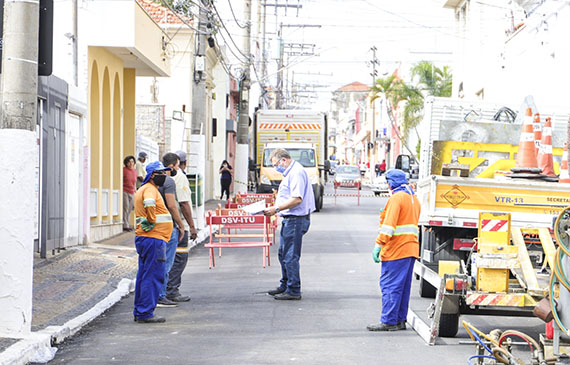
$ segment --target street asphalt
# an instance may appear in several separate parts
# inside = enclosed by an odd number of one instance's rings
[[[208,252],[202,245],[194,248],[184,275],[181,291],[193,298],[189,303],[182,303],[176,308],[157,308],[157,314],[168,319],[165,324],[140,324],[133,321],[133,294],[129,295],[59,346],[55,358],[49,363],[92,364],[121,363],[126,364],[152,364],[157,363],[180,364],[277,364],[290,363],[313,364],[453,364],[466,363],[469,356],[475,354],[475,346],[458,344],[468,339],[464,329],[454,339],[438,339],[436,346],[429,347],[413,330],[383,333],[368,332],[365,325],[378,322],[380,314],[379,265],[372,262],[371,253],[377,230],[379,212],[387,198],[376,198],[367,192],[358,207],[356,197],[340,197],[335,206],[333,197],[327,195],[323,210],[312,215],[311,227],[304,239],[301,262],[302,291],[303,299],[299,301],[277,301],[264,292],[279,285],[280,271],[276,247],[271,248],[272,265],[264,269],[261,265],[261,248],[224,249],[222,258],[216,258],[216,267],[208,270]],[[495,328],[515,328],[536,336],[544,327],[538,319],[491,317],[468,317],[470,321],[486,333]],[[418,298],[415,279],[411,305],[418,314],[425,317],[425,310],[431,301]]]

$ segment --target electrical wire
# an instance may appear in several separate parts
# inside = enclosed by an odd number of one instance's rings
[[[537,348],[538,350],[538,345],[533,339],[521,332],[513,330],[509,330],[504,332],[503,333],[499,339],[499,346],[501,346],[503,341],[504,340],[508,337],[510,336],[514,336],[524,340],[529,346],[530,348],[531,353],[534,351],[533,346],[533,342],[536,349]]]
[[[236,48],[239,53],[247,60],[249,60],[250,57],[241,52],[241,51],[233,39],[230,33],[222,19],[217,9],[213,3],[212,2],[212,7],[217,15],[218,18],[222,27],[226,32],[231,41]]]
[[[567,215],[567,211],[570,207],[562,211],[555,221],[554,230],[556,240],[559,246],[556,251],[555,262],[553,273],[551,273],[550,282],[549,298],[555,322],[564,333],[568,336],[570,335],[568,328],[564,325],[559,317],[554,299],[555,289],[555,282],[554,278],[556,277],[557,281],[563,285],[566,289],[570,291],[570,284],[562,267],[562,263],[561,261],[563,253],[569,257],[570,257],[570,252],[564,244],[564,242],[557,227],[559,227],[561,218]]]
[[[221,36],[225,44],[232,55],[241,63],[247,63],[243,59],[234,52],[231,46],[226,40],[222,32],[217,33]],[[219,44],[218,40],[217,39],[214,34],[214,38],[215,38],[217,43]]]
[[[475,340],[475,339],[472,332],[473,331],[484,338],[491,343],[496,346],[499,347],[499,343],[494,339],[480,331],[472,325],[466,321],[462,321],[462,323],[471,339],[471,340]]]
[[[481,344],[481,346],[491,354],[494,352],[481,340],[481,339],[477,333],[473,333],[473,335],[477,341]]]
[[[241,25],[238,21],[235,15],[233,8],[231,4],[231,0],[228,0],[229,7],[230,9],[234,20],[238,26],[239,27],[243,29],[247,28],[247,24],[244,26]]]
[[[203,32],[197,29],[191,25],[177,12],[164,0],[161,0],[161,3],[165,6],[184,24],[191,29],[200,34],[208,35],[208,33],[207,32]]]
[[[471,360],[478,358],[480,358],[496,360],[496,358],[492,356],[486,355],[474,355],[468,358],[468,365],[472,365]]]

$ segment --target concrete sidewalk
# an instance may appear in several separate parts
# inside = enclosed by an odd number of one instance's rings
[[[51,345],[60,343],[77,332],[84,326],[103,313],[133,290],[137,270],[138,258],[134,243],[134,232],[121,234],[106,240],[84,246],[78,246],[62,250],[60,253],[47,259],[34,258],[33,293],[32,332],[22,338],[0,338],[0,365],[26,364],[32,362],[45,362],[52,359],[56,349]],[[210,233],[207,229],[201,229],[196,240],[190,243],[191,248],[204,242]],[[212,199],[205,204],[206,211],[215,208],[220,201]]]

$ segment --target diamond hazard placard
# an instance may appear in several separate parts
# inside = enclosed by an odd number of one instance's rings
[[[452,207],[456,207],[459,205],[469,197],[462,191],[461,191],[457,185],[454,185],[450,190],[443,194],[442,193],[442,197],[452,205]]]

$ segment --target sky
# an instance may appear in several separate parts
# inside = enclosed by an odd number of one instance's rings
[[[433,61],[437,66],[452,65],[452,50],[454,42],[454,10],[443,8],[444,1],[438,0],[278,0],[279,4],[298,4],[302,6],[297,16],[297,9],[289,8],[285,16],[285,8],[279,8],[277,18],[274,6],[267,6],[266,36],[270,59],[269,74],[275,73],[277,52],[276,31],[280,23],[287,24],[321,25],[318,27],[283,27],[283,42],[315,44],[315,55],[310,57],[291,57],[285,61],[289,80],[294,76],[295,82],[320,85],[310,95],[318,97],[316,108],[327,108],[331,96],[330,92],[354,81],[371,84],[372,80],[370,61],[372,57],[371,47],[377,47],[378,71],[379,77],[385,77],[399,67],[401,75],[406,78],[411,65],[422,60]],[[216,0],[215,4],[235,43],[241,48],[243,31],[237,26],[229,6],[230,2],[238,21],[243,21],[243,0]],[[260,1],[253,0],[252,19],[252,38],[257,38],[257,6]],[[230,54],[230,61],[238,68],[240,63]],[[273,5],[276,0],[262,0]],[[270,82],[275,83],[275,79],[271,77]]]

